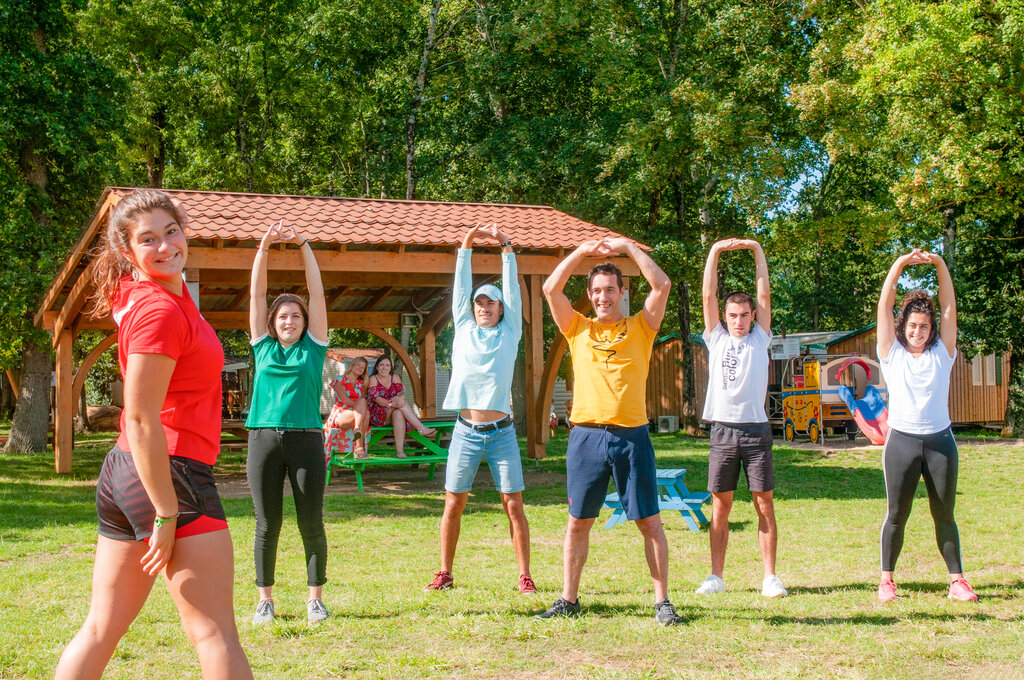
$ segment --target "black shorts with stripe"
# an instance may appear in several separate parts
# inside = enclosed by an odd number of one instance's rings
[[[131,454],[116,446],[106,455],[97,484],[96,499],[99,535],[116,540],[142,540],[151,537],[155,510],[140,479]],[[172,480],[178,501],[179,517],[176,524],[176,538],[227,528],[226,516],[218,494],[211,465],[189,458],[170,455],[169,459]]]

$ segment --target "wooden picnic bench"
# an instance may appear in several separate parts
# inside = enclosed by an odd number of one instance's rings
[[[391,425],[371,428],[366,444],[367,458],[356,458],[352,452],[332,450],[327,469],[327,484],[330,484],[333,466],[338,466],[355,471],[358,491],[364,493],[362,474],[367,467],[390,465],[417,465],[424,464],[429,466],[428,481],[434,478],[436,465],[447,461],[448,451],[442,444],[446,435],[449,440],[456,421],[424,421],[424,425],[437,430],[433,439],[423,436],[414,429],[406,433],[406,458],[401,458],[395,455],[393,444],[384,444],[383,440],[394,433]],[[409,449],[410,440],[418,443],[423,447],[421,450]]]
[[[692,532],[700,531],[700,527],[707,525],[708,521],[702,511],[702,506],[712,498],[709,492],[691,492],[686,486],[684,481],[686,469],[658,469],[657,474],[659,510],[678,510]],[[626,521],[625,511],[622,507],[618,493],[611,493],[606,496],[603,506],[614,510],[604,529],[610,529]]]

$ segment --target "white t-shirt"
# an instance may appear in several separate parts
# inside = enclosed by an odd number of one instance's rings
[[[888,424],[891,428],[910,434],[932,434],[943,430],[950,426],[948,403],[951,370],[956,356],[956,350],[950,355],[943,342],[938,342],[919,356],[915,358],[898,340],[894,340],[888,356],[883,359],[879,352],[881,369],[887,385],[889,395],[888,412]]]
[[[709,379],[703,414],[703,420],[730,423],[763,423],[768,421],[765,406],[769,367],[769,348],[772,335],[755,323],[750,333],[742,338],[734,338],[719,324],[702,335],[709,352]]]

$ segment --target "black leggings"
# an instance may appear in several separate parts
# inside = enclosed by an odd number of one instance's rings
[[[909,517],[918,482],[923,474],[935,527],[937,544],[950,574],[962,573],[959,533],[954,517],[954,510],[958,470],[958,452],[951,428],[928,435],[907,434],[891,429],[883,451],[883,462],[888,510],[881,532],[881,571],[886,572],[894,571],[903,543],[905,527]]]
[[[326,476],[322,431],[282,430],[270,428],[251,429],[248,436],[247,476],[257,518],[254,547],[256,586],[263,587],[274,586],[277,549],[282,520],[285,476],[290,480],[297,514],[297,522],[304,546],[307,569],[308,586],[319,586],[326,583],[327,543],[323,519],[323,505]]]

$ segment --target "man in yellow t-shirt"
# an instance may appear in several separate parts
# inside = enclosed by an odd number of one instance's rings
[[[571,432],[566,456],[569,515],[563,550],[563,590],[560,598],[537,618],[580,615],[578,588],[589,548],[589,536],[607,492],[609,478],[613,478],[628,520],[634,520],[644,539],[645,553],[655,589],[655,619],[664,626],[678,623],[680,619],[667,596],[668,548],[660,517],[657,494],[655,457],[648,432],[645,398],[648,367],[656,332],[662,322],[671,286],[669,278],[637,244],[623,237],[585,242],[559,264],[543,286],[554,321],[569,343],[575,379]],[[588,293],[596,317],[591,320],[576,312],[563,290],[572,272],[586,257],[608,257],[623,254],[632,258],[652,288],[640,313],[626,317],[622,307],[624,292],[621,271],[611,263],[598,264],[589,273]]]

